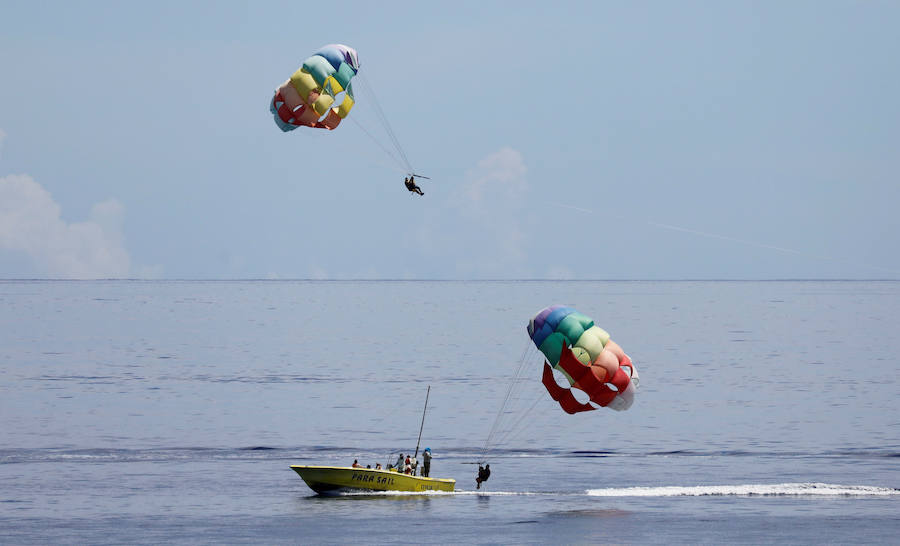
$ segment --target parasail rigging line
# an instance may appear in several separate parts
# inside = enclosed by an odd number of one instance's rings
[[[380,148],[384,151],[386,155],[396,162],[399,167],[395,169],[401,172],[407,172],[403,167],[403,163],[379,140],[369,131],[364,127],[356,117],[350,117],[351,121],[358,127]]]
[[[519,383],[524,369],[529,361],[533,348],[533,344],[528,343],[523,350],[516,369],[514,377],[510,382],[505,395],[504,399],[492,425],[479,456],[479,461],[484,463],[487,453],[496,445],[492,442],[498,434],[502,419],[507,410],[513,391],[517,383]]]
[[[534,389],[537,394],[533,394],[533,400],[526,398],[522,398],[526,404],[530,403],[524,411],[513,412],[519,415],[514,422],[506,429],[505,434],[498,439],[495,443],[496,446],[507,445],[513,440],[518,438],[527,428],[531,421],[531,415],[536,407],[541,401],[546,399],[546,395],[542,389]],[[537,349],[533,346],[530,347],[526,362],[529,366],[536,360]],[[529,378],[521,378],[526,389],[535,383]],[[523,397],[529,393],[523,391]]]
[[[366,93],[369,97],[375,113],[388,136],[400,159],[395,159],[407,169],[407,174],[414,174],[415,171],[411,164],[384,111],[373,89],[364,74],[360,72],[357,77]],[[386,147],[378,143],[385,151]]]
[[[498,446],[508,444],[514,439],[518,438],[527,428],[526,424],[529,424],[531,414],[536,407],[541,401],[546,399],[546,394],[543,392],[538,392],[534,400],[527,410],[521,413],[519,417],[508,429],[506,433],[497,443]]]

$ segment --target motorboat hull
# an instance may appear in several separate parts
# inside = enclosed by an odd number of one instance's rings
[[[405,492],[454,491],[455,485],[455,479],[433,478],[409,475],[389,470],[345,467],[300,465],[291,465],[291,469],[295,471],[306,483],[312,490],[318,493],[333,493],[347,491],[394,491]]]

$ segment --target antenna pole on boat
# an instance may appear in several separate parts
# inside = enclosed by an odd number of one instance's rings
[[[419,435],[415,452],[414,457],[415,458],[417,457],[420,444],[421,437],[424,425],[425,415],[427,408],[428,399],[430,392],[430,384],[427,389],[426,396],[425,406],[423,410],[423,415]]]

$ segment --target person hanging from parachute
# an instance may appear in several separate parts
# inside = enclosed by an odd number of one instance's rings
[[[412,193],[417,193],[420,195],[424,195],[424,194],[419,186],[415,184],[414,175],[409,177],[405,178],[405,185],[407,189]]]
[[[478,472],[476,480],[477,485],[476,489],[480,489],[482,483],[488,480],[490,476],[490,465],[488,464],[483,467],[479,464]]]
[[[269,108],[276,124],[283,132],[289,132],[301,127],[306,127],[333,130],[348,116],[356,101],[351,80],[358,75],[365,91],[368,87],[365,78],[359,74],[360,64],[356,50],[344,44],[329,44],[321,48],[305,60],[289,79],[277,88],[269,104]],[[405,180],[407,191],[421,195],[425,194],[415,182],[416,177],[427,179],[429,178],[415,173],[373,91],[368,90],[367,97],[397,152],[399,159],[384,146],[356,119],[350,118],[380,147],[410,174]]]
[[[611,340],[608,333],[594,324],[593,320],[571,308],[555,304],[542,310],[530,320],[527,329],[533,343],[546,356],[542,381],[552,398],[560,404],[563,410],[570,414],[597,409],[597,406],[623,411],[631,407],[639,382],[639,376],[633,362],[618,344]],[[559,386],[553,375],[552,369],[560,370],[572,387],[585,392],[589,398],[589,402],[582,403],[575,398],[570,389]]]

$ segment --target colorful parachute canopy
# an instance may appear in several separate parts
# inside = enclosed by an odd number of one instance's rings
[[[592,403],[620,411],[628,409],[632,405],[639,380],[637,371],[630,359],[610,338],[608,333],[594,324],[593,320],[571,308],[555,304],[542,310],[529,322],[528,333],[535,345],[545,356],[543,383],[551,395],[568,414],[597,409]],[[571,387],[579,389],[588,395],[590,402],[582,403],[575,398],[570,389],[558,385],[550,367],[560,370],[568,380]]]
[[[323,47],[312,56],[306,59],[303,64],[287,81],[277,88],[270,104],[270,110],[278,127],[285,132],[291,131],[300,126],[333,129],[348,115],[354,104],[354,97],[350,81],[359,71],[359,63],[356,51],[348,46],[340,44],[331,44]]]

